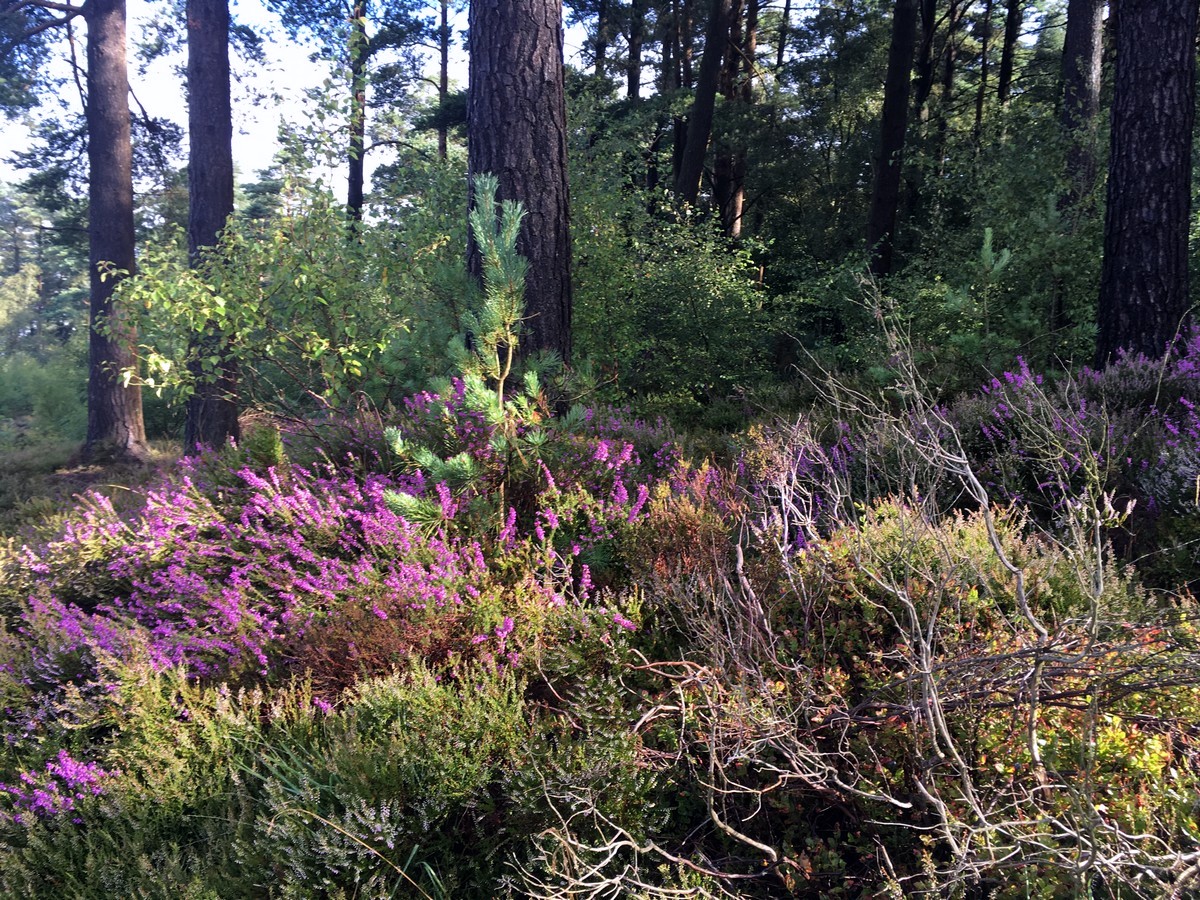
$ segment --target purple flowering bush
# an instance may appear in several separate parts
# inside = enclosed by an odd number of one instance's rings
[[[1200,459],[1200,330],[1195,330],[1161,361],[1126,354],[1101,372],[1087,368],[1052,385],[1021,361],[1016,369],[991,380],[977,394],[959,401],[949,415],[997,500],[1021,502],[1046,521],[1062,520],[1073,498],[1089,494],[1096,506],[1109,512],[1109,537],[1127,560],[1137,559],[1142,572],[1159,584],[1197,583],[1200,571],[1196,517]]]
[[[104,793],[105,782],[120,773],[105,770],[96,763],[76,761],[66,750],[62,750],[39,771],[22,771],[13,784],[0,783],[0,792],[11,806],[14,821],[20,824],[26,816],[45,818],[55,818],[74,812],[79,804]]]
[[[1161,366],[1134,358],[1054,384],[1023,365],[946,406],[898,392],[871,406],[861,398],[789,425],[751,425],[724,464],[688,462],[669,429],[619,411],[556,406],[533,374],[507,387],[468,374],[381,413],[354,456],[340,463],[290,461],[281,441],[184,460],[134,507],[87,496],[52,539],[0,550],[0,723],[4,738],[0,769],[0,893],[22,896],[464,896],[585,893],[584,872],[627,891],[736,884],[741,896],[834,896],[906,885],[931,891],[1006,877],[1004,866],[970,853],[977,837],[1037,859],[1043,884],[1067,888],[1061,869],[1076,845],[1041,840],[1038,815],[1068,817],[1084,809],[1116,860],[1147,860],[1131,834],[1173,851],[1191,841],[1200,764],[1186,724],[1198,716],[1193,623],[1185,600],[1170,609],[1111,560],[1153,530],[1192,552],[1197,454],[1196,338]],[[1102,529],[1100,545],[1080,543],[1071,527],[1084,519]],[[1173,558],[1161,578],[1196,570]],[[972,839],[941,843],[939,827]]]
[[[403,464],[390,473],[355,474],[333,466],[241,467],[231,480],[218,457],[184,461],[174,476],[148,492],[140,512],[121,514],[101,496],[88,497],[55,539],[23,549],[7,562],[0,594],[12,621],[1,670],[9,743],[41,739],[54,718],[49,710],[70,691],[76,704],[90,697],[102,705],[112,661],[135,660],[159,672],[175,668],[206,681],[267,682],[306,673],[328,702],[360,677],[418,664],[452,668],[476,658],[516,666],[523,646],[545,644],[556,609],[592,601],[631,546],[626,537],[647,514],[652,489],[669,492],[687,469],[660,440],[662,433],[611,415],[579,409],[563,424],[525,409],[516,427],[526,439],[525,454],[501,455],[496,435],[507,423],[488,420],[471,407],[464,382],[456,381],[442,394],[418,394],[397,415],[395,427],[411,446],[434,447],[472,473],[468,479],[445,478],[447,465],[434,457],[425,469]],[[630,433],[655,453],[644,461]],[[540,427],[545,440],[528,439]]]

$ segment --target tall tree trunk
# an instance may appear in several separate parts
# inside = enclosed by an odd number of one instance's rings
[[[914,105],[923,127],[929,121],[929,109],[928,102],[932,92],[935,69],[933,52],[937,20],[937,0],[919,0],[920,28],[920,38],[915,66]]]
[[[228,0],[187,0],[189,162],[188,167],[189,209],[189,256],[192,266],[202,265],[204,252],[214,247],[234,208],[234,171],[232,151],[232,119],[230,85]],[[187,403],[183,447],[189,453],[198,445],[220,448],[230,439],[239,440],[237,392],[238,386],[238,366],[228,342],[211,323],[193,344],[193,357],[199,360],[220,359],[214,370],[197,361],[190,364],[196,390]]]
[[[597,78],[603,78],[607,65],[607,56],[609,45],[611,23],[610,0],[598,0],[596,35],[593,45],[594,49],[594,73]]]
[[[526,285],[526,315],[521,348],[523,354],[546,349],[570,358],[572,306],[563,57],[562,0],[471,0],[469,22],[471,38],[469,72],[468,121],[469,170],[472,174],[493,173],[499,178],[499,198],[521,201],[527,212],[517,249],[530,261]],[[473,276],[480,278],[481,268],[478,252],[472,247],[467,259]]]
[[[1099,118],[1104,37],[1104,16],[1105,0],[1069,0],[1066,30],[1061,67],[1062,97],[1060,109],[1060,129],[1065,142],[1065,189],[1058,198],[1057,207],[1067,232],[1072,233],[1096,212],[1090,201],[1100,173],[1096,155],[1097,127]],[[1051,295],[1050,326],[1051,332],[1058,332],[1072,325],[1066,306],[1066,290],[1061,278],[1056,278]]]
[[[714,193],[719,203],[723,229],[728,238],[739,239],[742,233],[747,167],[747,151],[741,135],[735,132],[727,138],[728,158],[718,157],[714,172]],[[730,46],[731,77],[726,98],[740,108],[747,109],[754,103],[755,58],[757,53],[757,39],[759,0],[745,0],[744,19],[736,11]]]
[[[683,30],[684,26],[682,5],[686,0],[671,0],[671,15],[670,34],[675,65],[666,72],[670,80],[668,87],[671,91],[679,91],[684,85],[684,63],[685,59],[683,39]],[[671,184],[678,182],[687,136],[686,118],[677,114],[672,117],[672,165]]]
[[[981,140],[989,71],[989,60],[992,26],[993,0],[985,0],[983,17],[980,36],[981,44],[980,75],[975,104],[974,138],[977,144]]]
[[[630,25],[628,49],[627,90],[627,97],[636,104],[640,99],[642,72],[642,56],[645,37],[645,21],[647,0],[633,0],[630,15]]]
[[[449,56],[451,36],[449,21],[449,0],[440,0],[439,53],[439,69],[438,92],[439,106],[443,111],[438,129],[438,158],[443,161],[447,158],[448,146],[448,134],[449,128],[444,119],[445,105],[449,95]]]
[[[881,121],[881,145],[874,178],[868,221],[867,241],[870,273],[880,277],[890,274],[892,268],[894,235],[899,204],[903,156],[906,142],[909,99],[918,14],[917,0],[896,0],[884,93],[884,100]]]
[[[1188,232],[1190,209],[1192,135],[1195,112],[1195,46],[1198,0],[1121,0],[1116,10],[1116,55],[1104,250],[1098,316],[1097,365],[1108,365],[1120,350],[1143,353],[1154,359],[1162,356],[1182,326],[1189,302],[1188,263]]]
[[[791,4],[791,0],[784,0],[784,5],[781,14],[780,23],[777,38],[775,68],[777,72],[781,70],[784,60],[789,30],[789,24]]]
[[[755,101],[755,81],[757,77],[756,65],[758,30],[759,0],[747,0],[747,11],[742,46],[742,76],[739,99],[747,110]],[[741,142],[738,151],[735,156],[733,190],[727,234],[734,239],[740,238],[743,230],[748,156],[745,143]]]
[[[1105,0],[1070,0],[1062,60],[1062,82],[1061,129],[1067,141],[1066,163],[1069,188],[1059,204],[1060,210],[1066,211],[1073,208],[1094,189],[1098,174],[1095,153],[1096,124],[1099,116],[1103,49],[1103,25]]]
[[[1002,105],[1009,101],[1015,65],[1015,53],[1023,22],[1024,0],[1007,0],[1004,35],[1000,65],[998,76],[997,95]]]
[[[675,189],[678,196],[686,203],[695,203],[699,194],[705,156],[710,139],[721,71],[730,34],[731,0],[714,0],[706,32],[705,43],[692,107],[687,126],[687,141],[683,151]]]
[[[737,138],[735,134],[728,132],[718,136],[714,142],[714,152],[712,176],[713,197],[720,215],[723,230],[727,236],[731,234],[735,221],[740,222],[740,210],[734,210],[736,188],[735,183],[736,172]],[[740,51],[744,22],[745,0],[732,0],[730,11],[729,38],[720,77],[720,94],[724,97],[726,110],[731,109],[739,96]]]
[[[366,31],[367,0],[354,0],[349,42],[351,101],[349,127],[350,138],[348,154],[347,211],[351,220],[356,222],[362,220],[364,200],[365,170],[366,80],[368,39]]]
[[[89,343],[88,422],[83,457],[88,460],[115,458],[142,462],[148,458],[140,390],[134,381],[126,385],[120,372],[137,367],[136,334],[112,299],[119,279],[104,271],[107,264],[130,273],[135,271],[135,236],[132,176],[131,120],[128,102],[129,88],[126,61],[126,0],[89,0],[87,7],[87,119],[89,170],[90,320]]]
[[[694,74],[693,69],[694,53],[693,30],[694,32],[693,5],[694,0],[679,0],[679,30],[681,50],[680,56],[681,62],[681,84],[683,88],[692,89],[694,85]]]
[[[946,33],[942,56],[940,109],[937,124],[937,147],[935,155],[939,162],[939,171],[944,171],[946,158],[950,116],[955,84],[958,50],[958,30],[962,17],[964,0],[950,0],[946,20]]]

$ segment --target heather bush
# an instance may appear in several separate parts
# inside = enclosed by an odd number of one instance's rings
[[[1024,365],[993,379],[976,395],[959,401],[950,414],[982,476],[999,495],[1022,502],[1044,521],[1069,522],[1081,496],[1106,519],[1107,534],[1127,560],[1137,560],[1140,570],[1158,586],[1194,585],[1200,574],[1195,525],[1196,489],[1200,475],[1200,381],[1197,377],[1200,339],[1195,331],[1162,361],[1126,355],[1101,372],[1085,369],[1052,385]]]
[[[500,827],[507,814],[498,791],[502,775],[517,766],[529,729],[519,679],[509,671],[467,668],[457,680],[444,680],[422,668],[407,675],[363,680],[348,692],[335,715],[298,707],[294,716],[280,719],[260,736],[253,776],[263,797],[252,840],[254,851],[271,861],[279,884],[275,897],[325,897],[340,890],[354,896],[391,896],[422,891],[442,896],[487,896],[504,865],[503,846],[512,836]]]

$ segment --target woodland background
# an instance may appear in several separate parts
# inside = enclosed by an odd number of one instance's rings
[[[0,730],[0,889],[10,896],[151,897],[1185,897],[1200,883],[1200,665],[1194,592],[1200,567],[1200,336],[1192,327],[1196,0],[769,0],[476,0],[462,17],[450,2],[268,3],[280,29],[267,37],[231,20],[225,0],[168,8],[147,33],[128,33],[123,0],[0,0],[0,101],[12,117],[40,108],[37,142],[13,158],[24,179],[0,192]],[[264,172],[234,174],[230,64],[254,66],[266,39],[303,41],[330,75]],[[151,117],[128,93],[128,65],[186,51],[189,126]],[[563,67],[563,22],[587,36],[578,66]],[[456,92],[449,59],[466,39],[470,89]],[[344,172],[344,194],[314,175],[333,166]]]

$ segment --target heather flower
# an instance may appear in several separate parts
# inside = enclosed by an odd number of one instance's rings
[[[0,784],[0,794],[6,794],[16,812],[13,817],[14,821],[22,823],[21,812],[26,810],[39,818],[53,818],[75,810],[80,803],[88,798],[103,795],[106,781],[116,776],[118,772],[105,770],[96,763],[86,763],[75,760],[66,750],[60,750],[56,757],[48,762],[41,771],[19,773],[17,784]]]

